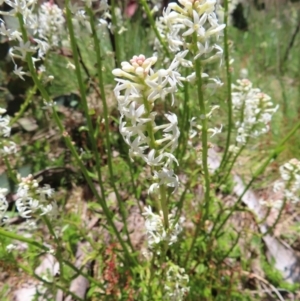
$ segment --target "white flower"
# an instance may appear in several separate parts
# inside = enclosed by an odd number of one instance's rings
[[[156,112],[152,111],[154,107],[154,102],[159,99],[164,100],[167,94],[171,94],[172,100],[177,89],[177,84],[180,84],[181,74],[175,70],[179,66],[179,62],[173,61],[168,69],[160,69],[156,72],[151,68],[158,58],[154,57],[147,58],[141,54],[133,57],[129,62],[121,62],[122,69],[114,69],[113,74],[119,78],[114,79],[118,82],[114,90],[118,103],[118,108],[121,115],[119,125],[119,130],[125,141],[130,146],[129,155],[132,161],[134,156],[140,157],[150,166],[162,167],[162,171],[158,169],[154,171],[154,178],[160,182],[150,186],[149,193],[153,191],[161,185],[172,187],[176,190],[178,186],[178,179],[172,170],[172,163],[178,163],[172,153],[177,146],[180,133],[178,127],[178,123],[177,116],[172,113],[164,114],[169,123],[156,126]],[[148,148],[148,154],[144,153]],[[165,177],[164,180],[158,178]],[[156,138],[163,136],[161,139]],[[170,174],[167,177],[166,173]],[[160,130],[162,133],[158,134]]]
[[[241,144],[245,144],[248,140],[249,137],[257,137],[269,131],[269,123],[273,115],[277,110],[278,107],[273,105],[273,104],[270,100],[271,98],[267,95],[263,93],[257,88],[252,88],[252,84],[248,79],[237,80],[237,85],[232,85],[232,100],[233,114],[237,119],[236,126],[238,129],[238,136],[236,137],[236,141]]]
[[[9,137],[10,135],[11,127],[9,126],[10,120],[9,116],[7,115],[3,117],[1,115],[0,118],[0,138],[1,136],[4,137]],[[5,113],[4,111],[3,113]]]
[[[218,134],[222,132],[223,125],[221,125],[220,128],[215,128],[207,129],[209,130],[207,131],[212,133],[211,137],[216,136],[214,135]]]
[[[68,62],[66,68],[71,70],[75,70],[76,69],[75,65],[70,62]]]
[[[170,142],[163,146],[163,150],[171,146],[171,150],[172,152],[177,148],[178,144],[178,139],[180,135],[180,132],[178,126],[178,122],[176,114],[170,113],[169,114],[165,114],[165,116],[170,122],[169,124],[158,126],[154,128],[155,130],[162,129],[165,134],[164,133],[164,138],[162,139],[157,140],[156,143],[160,145],[164,142],[168,141]],[[170,134],[166,134],[170,132],[172,133]]]
[[[123,110],[123,113],[126,118],[130,119],[131,122],[133,126],[137,124],[138,122],[142,121],[141,118],[141,117],[145,112],[145,108],[144,104],[143,104],[138,107],[135,101],[133,101],[130,105],[128,109],[129,110]],[[148,118],[146,121],[149,120]],[[137,110],[136,108],[137,106]]]
[[[38,181],[34,179],[30,174],[27,178],[19,178],[19,185],[16,196],[16,207],[20,215],[24,218],[31,218],[34,213],[38,212],[41,216],[46,214],[51,218],[57,217],[57,206],[53,198],[54,191],[48,184],[43,187],[39,187]]]
[[[10,253],[14,250],[17,249],[17,245],[13,244],[10,244],[6,246],[6,250],[9,254]]]
[[[168,215],[169,225],[169,229],[165,229],[163,217],[162,212],[159,214],[153,213],[151,207],[149,206],[144,208],[145,212],[143,214],[145,217],[145,226],[147,234],[148,239],[147,240],[149,248],[155,248],[159,244],[164,241],[168,242],[169,245],[176,243],[178,239],[178,235],[183,231],[182,225],[184,221],[184,217],[180,217],[176,223],[175,221],[175,217],[172,213]]]
[[[222,54],[221,47],[218,45],[211,47],[209,46],[212,41],[217,41],[222,32],[225,27],[225,24],[220,24],[217,16],[215,13],[216,0],[204,0],[202,1],[180,1],[181,6],[175,3],[169,3],[167,8],[164,11],[162,17],[158,19],[156,25],[161,37],[166,41],[170,51],[175,53],[185,51],[191,52],[195,60],[203,56],[203,61],[208,62],[219,58]],[[197,38],[197,44],[198,50],[196,53],[190,43],[195,43],[194,39],[195,35]],[[187,67],[191,67],[192,63],[187,62],[183,62],[182,66]],[[158,52],[160,44],[156,42],[155,47]]]
[[[24,75],[28,75],[27,72],[22,71],[23,69],[23,67],[22,66],[18,68],[17,69],[17,65],[16,64],[13,72],[15,74],[20,78],[25,81],[24,77],[22,76]]]
[[[131,82],[126,79],[121,79],[117,78],[118,84],[114,90],[116,97],[118,97],[119,93],[123,90],[125,90],[125,95],[124,93],[125,99],[125,100],[132,94],[139,94],[140,90],[144,89],[143,88],[143,86],[139,84],[132,82]]]
[[[154,171],[154,179],[160,180],[159,181],[157,184],[158,186],[165,185],[169,187],[173,187],[174,189],[173,193],[174,192],[176,192],[178,188],[179,184],[178,178],[177,175],[174,174],[174,171],[169,169],[165,167],[163,167],[162,170],[158,171]]]
[[[151,166],[158,166],[163,164],[164,163],[160,161],[163,159],[164,155],[165,154],[162,154],[158,155],[155,159],[155,150],[153,149],[149,152],[148,156],[144,157],[147,164]]]
[[[166,87],[168,83],[168,78],[164,78],[160,76],[155,80],[150,80],[150,79],[146,81],[146,84],[151,88],[151,92],[148,96],[148,100],[152,102],[159,98],[161,98],[163,101],[168,93],[168,89]]]
[[[193,21],[186,19],[183,20],[184,25],[185,25],[190,28],[185,32],[181,35],[184,36],[185,36],[193,34],[195,32],[198,34],[196,35],[201,37],[205,36],[205,30],[203,26],[207,19],[207,14],[205,13],[200,17],[198,13],[194,10],[193,11]]]
[[[45,41],[51,46],[58,46],[65,31],[65,20],[63,11],[55,4],[51,2],[43,2],[39,8],[37,15],[38,29],[37,27],[38,36]]]
[[[8,155],[13,154],[17,152],[17,148],[16,144],[12,141],[0,141],[0,154],[3,154]]]
[[[144,139],[143,139],[139,136],[137,136],[133,142],[127,144],[131,145],[130,146],[129,155],[132,161],[133,161],[133,157],[135,156],[139,157],[143,157],[145,159],[144,155],[144,151],[148,148],[148,146]]]
[[[165,292],[165,297],[168,300],[176,301],[180,301],[184,300],[185,295],[189,292],[189,286],[188,288],[189,278],[187,274],[185,274],[185,270],[176,265],[171,262],[167,263],[166,281],[164,286]]]
[[[282,180],[280,180],[274,183],[273,191],[278,191],[283,189],[284,195],[285,198],[293,203],[299,202],[300,182],[300,161],[296,159],[291,159],[290,161],[281,166],[280,167],[279,169],[281,177]]]
[[[193,63],[189,60],[185,59],[185,58],[189,51],[187,50],[183,50],[185,51],[178,52],[175,56],[174,60],[177,64],[188,68],[188,67],[192,67],[193,65]]]
[[[35,51],[34,46],[33,48],[29,40],[25,44],[22,40],[19,45],[20,46],[15,46],[14,45],[13,50],[17,50],[21,55],[21,56],[16,54],[11,51],[10,54],[13,56],[11,57],[16,57],[22,59],[24,62],[26,59],[27,52],[28,53],[34,53]]]
[[[6,195],[8,191],[7,189],[1,188],[0,189],[0,222],[4,216],[8,208],[8,203],[6,199]]]
[[[44,58],[44,57],[47,53],[50,48],[50,45],[46,42],[39,39],[35,39],[33,40],[37,43],[38,55],[39,58]]]

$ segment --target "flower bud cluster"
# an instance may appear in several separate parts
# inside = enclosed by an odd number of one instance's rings
[[[174,53],[179,65],[185,68],[192,68],[195,64],[195,60],[200,59],[202,65],[211,62],[221,60],[223,53],[223,49],[218,43],[219,36],[222,35],[225,24],[220,24],[216,13],[218,5],[218,0],[179,0],[178,4],[173,2],[169,3],[162,16],[157,21],[157,27],[160,35],[167,45],[170,51]],[[202,72],[202,82],[206,82],[205,88],[211,88],[213,92],[224,84],[218,78],[210,78],[208,74]],[[188,75],[183,79],[193,84],[196,80],[196,72],[192,72]],[[208,130],[214,135],[221,132],[222,128],[216,128]],[[160,51],[161,47],[160,43],[156,40],[155,47],[156,51]]]
[[[16,196],[16,207],[21,217],[26,218],[31,218],[33,214],[37,213],[41,215],[47,215],[51,218],[57,217],[57,207],[56,203],[53,199],[54,194],[54,190],[48,185],[44,185],[44,187],[39,187],[38,181],[33,178],[30,174],[27,178],[19,178],[19,184]]]
[[[38,0],[25,1],[27,0],[5,0],[4,2],[13,8],[12,10],[8,12],[0,11],[3,16],[22,17],[22,22],[26,31],[26,38],[24,35],[24,31],[9,28],[1,18],[0,21],[0,35],[5,36],[9,41],[13,41],[17,46],[10,47],[9,55],[15,65],[14,73],[24,81],[24,76],[29,76],[29,72],[23,71],[22,67],[17,66],[15,59],[26,61],[27,57],[27,54],[30,54],[34,66],[37,61],[43,60],[48,51],[52,48],[56,48],[62,44],[62,40],[66,33],[65,20],[63,10],[58,7],[53,1],[46,2],[39,5]],[[83,24],[88,27],[90,26],[83,8],[76,5],[70,5],[70,8],[73,14],[73,21],[78,24]],[[106,0],[101,0],[98,8],[98,12],[107,10],[108,6]],[[93,1],[87,0],[82,2],[90,8]],[[44,71],[44,67],[39,70]],[[75,30],[76,34],[79,30]]]
[[[15,65],[14,73],[23,80],[25,80],[23,76],[28,76],[30,73],[23,71],[23,67],[18,67],[14,59],[19,59],[23,61],[27,60],[27,54],[30,54],[33,64],[44,59],[45,55],[52,46],[58,46],[59,41],[64,30],[64,23],[63,12],[56,4],[49,2],[42,4],[37,10],[36,8],[39,1],[33,0],[32,1],[16,0],[12,1],[8,0],[3,1],[14,9],[6,13],[1,11],[1,15],[8,15],[15,18],[21,17],[24,28],[26,31],[27,36],[25,37],[22,30],[16,30],[8,27],[3,20],[0,20],[0,34],[5,37],[10,41],[14,41],[17,45],[10,48],[9,55]]]
[[[146,217],[145,226],[148,238],[148,246],[152,249],[156,248],[161,242],[167,242],[169,246],[173,244],[178,241],[178,236],[182,231],[183,227],[182,226],[185,219],[181,216],[176,223],[174,214],[169,214],[168,219],[170,225],[168,229],[165,229],[163,216],[162,211],[158,214],[153,213],[150,206],[145,208],[145,212],[142,214]]]
[[[165,296],[166,300],[176,301],[180,301],[183,300],[186,295],[189,291],[188,282],[189,282],[189,278],[184,269],[170,262],[169,262],[167,267],[166,278],[166,283],[164,287],[165,291]]]
[[[62,36],[65,32],[65,21],[64,17],[63,12],[57,5],[52,2],[44,2],[40,7],[36,16],[37,24],[37,31],[38,37],[44,41],[46,41],[52,46],[59,46]]]
[[[166,40],[170,51],[175,52],[181,52],[184,50],[188,50],[195,59],[201,57],[202,62],[209,62],[219,58],[222,56],[223,52],[222,48],[213,41],[217,41],[222,32],[225,27],[225,24],[219,24],[217,16],[215,12],[217,1],[215,0],[179,0],[179,5],[173,2],[169,3],[167,8],[164,10],[163,15],[157,22],[157,26],[159,30],[161,37]],[[195,41],[194,37],[197,38],[196,52],[192,45]],[[185,62],[188,66],[191,62]]]
[[[274,105],[269,96],[261,92],[260,89],[252,87],[252,83],[247,79],[243,79],[241,80],[237,80],[237,85],[232,84],[232,100],[233,112],[234,116],[239,120],[234,124],[236,125],[238,134],[236,138],[237,143],[241,145],[245,145],[250,137],[257,137],[269,131],[269,124],[272,118],[273,114],[277,111],[278,107]]]
[[[299,202],[300,180],[300,161],[296,159],[291,159],[290,161],[281,166],[280,167],[279,169],[281,177],[281,180],[275,182],[273,189],[276,192],[283,189],[284,195],[285,198],[293,203]]]
[[[114,90],[115,95],[118,101],[118,108],[121,113],[119,130],[125,141],[130,147],[129,153],[131,158],[136,157],[142,158],[146,163],[154,169],[154,178],[157,182],[150,187],[149,192],[151,192],[163,185],[177,189],[178,185],[178,179],[172,170],[173,162],[178,163],[173,153],[178,144],[178,139],[180,134],[178,126],[177,116],[172,113],[163,114],[168,123],[158,125],[156,122],[157,113],[153,111],[154,106],[157,99],[165,100],[167,96],[174,100],[173,94],[177,91],[177,85],[180,84],[180,74],[175,70],[178,65],[175,60],[171,65],[169,69],[161,69],[155,72],[152,68],[156,61],[156,57],[145,58],[145,55],[134,56],[129,62],[123,62],[120,69],[114,69],[113,74],[118,77],[115,79],[118,83]]]
[[[16,145],[12,140],[11,142],[8,138],[10,135],[11,130],[10,123],[10,117],[7,115],[3,116],[4,112],[5,114],[7,110],[0,108],[0,154],[5,155],[7,155],[12,154],[16,152]]]

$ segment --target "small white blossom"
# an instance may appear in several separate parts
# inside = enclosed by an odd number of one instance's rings
[[[211,137],[215,136],[217,134],[221,133],[222,131],[223,126],[221,124],[220,128],[215,128],[207,129],[209,130],[207,131],[212,133]]]
[[[281,209],[283,205],[283,201],[281,200],[275,200],[271,199],[263,200],[265,199],[260,199],[259,202],[261,205],[269,208],[272,208],[280,210]]]
[[[6,251],[9,253],[13,252],[12,251],[17,249],[17,245],[13,244],[10,244],[6,246]]]
[[[19,67],[19,69],[16,64],[13,72],[15,74],[20,78],[25,81],[24,77],[23,76],[23,75],[27,75],[27,72],[22,71],[23,69],[23,67]]]
[[[6,195],[8,191],[7,189],[1,188],[0,189],[0,221],[2,220],[5,215],[8,208],[8,203],[6,199]]]
[[[267,95],[263,93],[257,88],[252,88],[252,83],[247,79],[237,80],[237,85],[232,84],[232,101],[233,113],[234,117],[238,120],[236,123],[237,131],[237,135],[236,140],[240,145],[245,145],[250,137],[257,137],[269,131],[269,123],[273,115],[277,110],[279,106],[274,106],[270,100],[271,98]]]
[[[189,284],[189,278],[184,269],[170,262],[168,262],[167,267],[166,278],[166,282],[164,287],[165,291],[165,296],[166,300],[178,301],[182,301],[189,291],[188,282]]]
[[[281,166],[280,166],[279,170],[280,172],[281,178],[282,179],[275,182],[273,188],[274,192],[283,191],[284,195],[285,198],[293,203],[299,202],[300,182],[300,161],[296,159],[291,159],[290,161]]]
[[[220,58],[223,52],[221,47],[213,42],[217,42],[220,35],[225,27],[225,24],[220,24],[216,12],[215,14],[217,1],[215,0],[205,0],[201,1],[180,1],[181,5],[171,2],[163,12],[163,16],[158,19],[156,25],[161,37],[165,40],[171,52],[178,53],[187,51],[191,53],[194,59],[201,58],[205,62],[209,62],[214,60]],[[191,43],[195,43],[194,39],[196,35],[198,51],[194,51],[193,47],[190,47]],[[192,61],[182,62],[182,66],[186,67],[190,67],[193,65]],[[160,43],[156,42],[155,45],[156,50],[160,49]]]
[[[24,218],[29,218],[37,212],[41,215],[47,214],[50,218],[54,218],[57,214],[57,207],[56,203],[53,199],[54,190],[48,185],[46,185],[43,187],[39,187],[38,181],[34,179],[30,174],[27,178],[19,178],[19,185],[16,196],[16,207],[20,215]]]
[[[149,248],[156,248],[160,243],[164,241],[171,245],[177,242],[178,236],[182,231],[182,226],[184,219],[182,216],[176,223],[174,214],[169,214],[168,218],[169,222],[169,229],[165,229],[163,217],[162,212],[159,214],[153,213],[150,206],[145,208],[145,212],[143,214],[145,217],[145,226],[148,238],[147,240]]]

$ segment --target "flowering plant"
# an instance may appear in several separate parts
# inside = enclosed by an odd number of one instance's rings
[[[180,0],[176,2],[145,1],[94,1],[86,0],[76,3],[67,0],[63,6],[51,1],[40,3],[34,0],[4,0],[11,10],[1,12],[0,33],[9,46],[6,59],[10,60],[12,79],[26,86],[21,105],[15,116],[9,108],[0,110],[0,161],[8,178],[8,185],[0,184],[0,235],[4,240],[5,257],[13,260],[20,269],[38,280],[30,292],[32,299],[97,300],[245,300],[247,283],[240,276],[252,271],[252,257],[244,250],[253,243],[252,231],[257,239],[268,241],[286,208],[298,202],[300,186],[299,162],[294,158],[278,168],[281,179],[274,183],[275,201],[265,198],[256,203],[250,190],[256,180],[282,151],[285,143],[300,127],[299,122],[260,164],[249,174],[243,164],[246,151],[254,152],[253,142],[262,141],[271,133],[273,118],[280,108],[273,99],[251,83],[245,70],[235,82],[235,52],[230,41],[229,8],[226,0],[223,8],[217,0]],[[274,208],[279,212],[272,226],[268,223]],[[23,165],[29,162],[33,170],[25,174]],[[244,168],[243,181],[237,173],[238,166]],[[68,95],[58,95],[62,87],[67,90]],[[250,229],[248,219],[259,225]],[[266,217],[261,220],[265,211],[262,205],[268,205]],[[10,17],[18,23],[11,27]]]

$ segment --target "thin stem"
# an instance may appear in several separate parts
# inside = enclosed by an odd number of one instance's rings
[[[146,1],[147,0],[140,0],[140,2],[144,9],[147,16],[148,20],[149,21],[152,28],[153,29],[156,36],[162,46],[167,57],[170,57],[170,54],[167,46],[165,42],[160,35],[160,33],[159,33],[156,25],[149,7]]]
[[[56,258],[57,258],[59,265],[59,277],[62,282],[64,282],[64,276],[63,259],[62,252],[63,246],[62,248],[61,242],[57,237],[52,225],[46,215],[43,215],[42,218],[45,223],[57,246]]]
[[[194,247],[197,238],[202,228],[203,224],[210,214],[210,177],[208,167],[208,153],[207,122],[206,109],[203,95],[202,82],[201,62],[200,59],[195,60],[195,66],[197,83],[198,105],[199,103],[201,125],[202,127],[201,133],[202,147],[202,166],[204,173],[204,186],[205,190],[204,199],[204,205],[205,207],[204,214],[198,222],[196,228],[191,245],[187,253],[184,263],[184,267],[186,267],[191,253]],[[197,50],[197,35],[195,32],[193,35],[193,42],[195,49],[195,53]]]
[[[256,125],[254,124],[248,132],[248,136],[245,142],[242,147],[240,147],[238,152],[235,155],[225,175],[219,182],[218,185],[218,189],[222,183],[226,182],[228,177],[230,174],[237,159],[245,148],[249,141],[251,137],[250,134],[254,132]],[[244,101],[243,106],[241,112],[241,116],[240,123],[241,125],[244,119],[244,113],[245,107],[244,109],[245,103]],[[256,116],[256,120],[259,120],[260,117],[262,113],[261,114],[261,110]],[[230,153],[228,157],[226,163],[229,162],[229,157],[230,159],[231,155]],[[235,147],[237,146],[237,142],[235,142]],[[223,167],[224,171],[225,169],[225,164]]]
[[[158,148],[157,147],[154,134],[153,127],[151,122],[147,122],[146,124],[146,128],[148,136],[150,139],[149,143],[151,148],[154,149]],[[143,102],[145,106],[146,111],[148,116],[146,117],[149,117],[151,112],[151,106],[148,101],[146,96],[144,94],[143,96]]]
[[[200,216],[197,222],[195,233],[194,233],[192,242],[190,247],[188,251],[184,261],[183,266],[186,270],[187,267],[187,264],[189,261],[190,256],[193,249],[195,245],[196,241],[197,238],[200,232],[202,224],[201,219],[201,217]]]
[[[107,150],[108,166],[110,177],[110,183],[112,186],[118,202],[123,222],[124,229],[127,236],[128,242],[131,247],[133,252],[133,245],[132,247],[127,225],[127,218],[126,211],[124,206],[124,202],[121,200],[120,195],[117,188],[115,184],[114,174],[112,160],[112,156],[110,138],[108,113],[108,109],[104,84],[102,63],[101,42],[97,34],[94,18],[94,14],[90,8],[86,8],[90,19],[90,23],[92,31],[92,35],[94,40],[94,46],[96,55],[97,63],[97,72],[98,78],[102,99],[104,117],[105,125],[105,135]]]
[[[164,219],[164,224],[166,231],[167,231],[169,227],[168,214],[168,205],[166,195],[166,189],[165,185],[160,185],[160,194],[161,200],[160,198],[161,208],[163,213]]]
[[[37,242],[36,239],[32,239],[30,238],[24,237],[15,233],[4,230],[4,228],[0,227],[0,236],[8,237],[9,238],[19,241],[27,243],[40,249],[47,252],[51,250],[50,249],[41,243]]]
[[[67,24],[73,56],[74,63],[77,80],[79,86],[81,101],[87,121],[89,139],[92,145],[92,149],[95,157],[98,179],[101,191],[101,195],[104,200],[105,198],[105,191],[103,185],[102,179],[101,168],[99,153],[97,147],[96,137],[94,137],[94,130],[87,102],[85,88],[81,73],[80,62],[77,49],[77,45],[74,30],[72,21],[72,17],[69,5],[70,0],[66,0],[65,6],[66,8],[66,18]]]
[[[228,34],[228,4],[229,0],[224,0],[224,24],[225,22],[226,26],[224,29],[224,51],[226,68],[227,88],[228,98],[227,96],[228,116],[228,128],[227,133],[226,144],[221,163],[219,169],[220,171],[224,166],[222,165],[226,165],[226,161],[230,144],[230,140],[232,127],[232,105],[231,84],[231,74],[229,60],[229,55]]]
[[[115,51],[116,63],[116,67],[120,67],[121,61],[121,53],[120,51],[121,49],[119,41],[118,27],[117,22],[117,18],[115,12],[115,0],[111,0],[111,10],[112,22],[114,29],[113,37],[115,45]],[[89,10],[90,12],[90,9]]]
[[[245,148],[246,145],[243,145],[235,155],[225,175],[226,176],[222,176],[224,177],[219,181],[217,189],[221,186],[221,184],[225,182],[226,184],[226,182],[237,159]],[[224,167],[225,169],[225,166]]]
[[[225,254],[226,255],[223,255],[221,259],[218,259],[218,262],[221,263],[226,259],[237,245],[240,239],[242,232],[240,231],[237,235],[236,240],[235,238],[234,242],[230,248]]]
[[[21,107],[17,114],[11,119],[10,123],[11,125],[13,124],[22,116],[29,104],[32,99],[33,95],[36,93],[37,89],[37,85],[34,85],[29,91],[27,94],[25,101],[21,106]]]
[[[272,225],[273,226],[269,227],[265,233],[263,233],[264,236],[270,233],[274,230],[278,223],[281,217],[288,199],[285,196],[284,201],[282,205],[275,221]]]
[[[179,146],[177,150],[177,156],[176,156],[179,160],[179,166],[180,166],[186,150],[189,137],[189,131],[190,127],[189,120],[190,116],[189,95],[189,84],[188,82],[184,82],[184,101],[183,108],[181,111],[182,116],[180,116],[179,120],[182,120],[180,124],[180,134],[178,144]],[[186,77],[188,74],[188,70],[186,70]]]
[[[204,220],[209,217],[210,211],[210,177],[208,167],[208,144],[207,129],[208,131],[207,122],[206,109],[203,95],[202,82],[201,62],[200,59],[195,60],[195,64],[197,83],[198,102],[200,111],[200,117],[202,129],[201,128],[202,151],[202,165],[204,173],[205,187],[205,211]],[[197,47],[197,35],[198,34],[194,33],[193,38],[193,42],[195,47]]]
[[[14,183],[15,185],[18,181],[17,180],[17,176],[15,171],[12,169],[9,161],[6,155],[4,157],[4,161],[7,168],[7,172],[9,177]],[[13,184],[12,185],[13,187]]]

